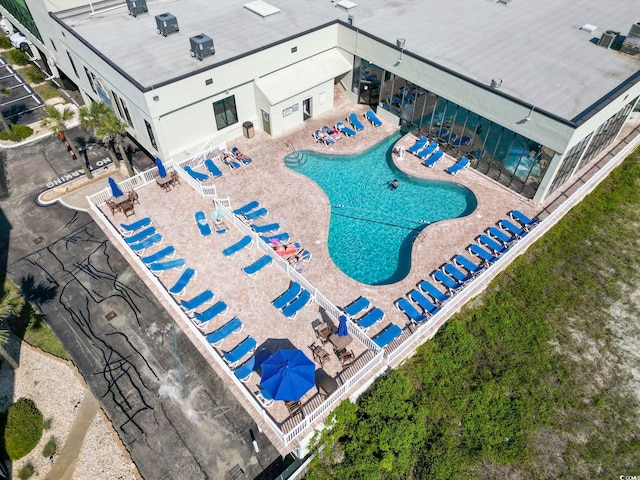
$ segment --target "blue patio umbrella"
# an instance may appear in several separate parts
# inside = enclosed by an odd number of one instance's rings
[[[123,195],[123,193],[113,178],[109,177],[108,180],[110,188],[111,186],[112,196],[115,197],[119,197]]]
[[[337,334],[340,337],[349,335],[348,334],[348,332],[347,319],[345,315],[340,315],[339,318],[339,324]]]
[[[268,359],[262,363],[262,376],[260,384],[261,388],[267,391],[274,400],[291,401],[297,401],[310,389],[315,385],[315,365],[301,350],[279,350]]]
[[[156,166],[157,166],[159,175],[164,178],[167,174],[166,170],[160,158],[156,156],[155,160]]]

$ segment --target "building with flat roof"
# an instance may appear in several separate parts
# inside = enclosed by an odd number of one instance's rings
[[[631,22],[634,0],[596,1],[542,0],[534,3],[506,0],[492,2],[431,0],[422,2],[373,0],[361,5],[349,0],[332,1],[264,0],[211,2],[207,0],[180,2],[135,0],[102,2],[26,0],[27,13],[0,9],[20,30],[36,24],[37,28],[25,32],[53,74],[65,77],[76,85],[86,101],[105,101],[129,126],[129,134],[149,153],[177,161],[195,154],[207,143],[220,144],[260,128],[274,137],[332,108],[335,84],[349,93],[355,102],[370,104],[385,120],[404,125],[439,142],[451,155],[471,158],[473,167],[538,204],[561,186],[615,139],[625,121],[637,118],[640,72],[638,25]],[[160,23],[169,17],[169,28]]]

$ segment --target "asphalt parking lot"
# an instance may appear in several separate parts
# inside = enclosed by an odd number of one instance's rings
[[[145,479],[232,479],[275,478],[276,474],[264,471],[280,457],[243,409],[168,315],[88,214],[68,209],[57,204],[45,207],[37,205],[36,197],[56,178],[65,178],[80,167],[57,138],[48,138],[17,148],[0,150],[0,241],[0,265],[13,281],[28,288],[28,294],[46,316],[46,321],[65,345],[92,392],[113,424]],[[108,158],[107,150],[95,144],[86,150],[88,163],[94,166]],[[135,166],[146,168],[150,159],[140,152],[132,152]],[[88,146],[94,142],[78,128],[68,134]],[[260,452],[255,453],[251,435],[256,437]]]

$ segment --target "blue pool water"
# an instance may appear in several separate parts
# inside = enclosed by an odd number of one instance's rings
[[[412,243],[414,239],[427,225],[441,220],[469,215],[477,207],[477,199],[470,190],[455,183],[415,178],[401,173],[393,164],[391,157],[393,146],[402,135],[397,134],[384,140],[363,153],[352,155],[332,155],[306,151],[298,153],[298,161],[291,155],[285,157],[285,164],[290,168],[312,179],[324,190],[331,204],[331,218],[328,239],[328,248],[332,259],[340,270],[357,281],[371,285],[392,284],[402,279],[410,272]],[[396,190],[389,189],[389,184],[395,177],[400,183]],[[405,162],[418,162],[417,158],[405,152]],[[428,247],[422,251],[428,255]]]

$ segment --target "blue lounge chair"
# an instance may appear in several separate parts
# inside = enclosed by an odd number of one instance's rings
[[[209,215],[210,215],[210,220],[214,227],[213,230],[217,234],[223,234],[227,232],[227,227],[221,214],[218,210],[212,210]]]
[[[441,305],[450,299],[450,295],[444,293],[431,283],[427,280],[421,280],[417,285],[420,290],[425,293],[432,297],[437,304]]]
[[[241,167],[241,164],[229,158],[233,158],[231,157],[230,157],[225,154],[222,158],[222,162],[232,170],[233,170],[237,169]]]
[[[438,150],[427,159],[421,163],[427,167],[433,167],[438,161],[442,159],[444,155],[444,151],[440,150]]]
[[[343,123],[343,122],[340,121],[336,123],[335,128],[341,132],[346,136],[348,137],[352,137],[356,135],[357,133],[356,131],[350,128]]]
[[[361,296],[347,306],[342,308],[342,311],[347,315],[351,317],[355,317],[370,306],[370,301],[365,297]]]
[[[456,147],[467,145],[471,142],[471,138],[467,136],[463,136],[449,143],[453,146]]]
[[[202,312],[196,312],[194,315],[194,320],[200,328],[206,323],[212,320],[217,316],[223,314],[228,310],[228,306],[225,302],[221,300],[216,303]]]
[[[222,171],[216,166],[212,159],[207,159],[204,161],[204,165],[214,178],[215,178],[219,177],[223,175]]]
[[[528,232],[513,223],[507,219],[502,219],[498,221],[498,226],[507,232],[519,238],[521,238],[527,234]]]
[[[156,233],[155,227],[151,226],[131,236],[123,238],[125,242],[130,245],[139,242]]]
[[[300,261],[307,262],[311,260],[312,256],[311,252],[309,250],[305,249],[304,249],[299,253],[300,259]]]
[[[413,322],[417,324],[421,323],[429,318],[428,316],[421,313],[417,310],[411,302],[404,297],[402,297],[394,302],[395,306],[403,313]]]
[[[416,153],[416,156],[422,160],[426,159],[429,156],[435,152],[439,150],[439,144],[435,141],[431,142],[426,147]]]
[[[254,200],[237,209],[233,210],[234,215],[242,215],[245,213],[247,213],[256,209],[259,207],[259,202]]]
[[[497,261],[499,259],[489,251],[476,244],[472,244],[467,247],[468,252],[477,256],[487,264],[491,264]]]
[[[242,268],[242,271],[249,276],[253,277],[261,270],[272,263],[273,260],[271,256],[267,255],[264,255],[257,260],[253,263],[247,266]]]
[[[281,243],[287,242],[289,240],[290,236],[288,232],[280,232],[282,233],[272,235],[270,236],[263,236],[259,237],[265,242],[269,244],[276,242]]]
[[[414,154],[421,150],[427,146],[429,142],[426,136],[421,136],[414,144],[406,149],[407,152]]]
[[[432,278],[442,284],[451,293],[461,289],[465,286],[464,285],[450,277],[440,270],[437,270],[431,273]]]
[[[302,289],[298,282],[292,282],[287,290],[284,292],[274,300],[272,301],[272,305],[279,310],[282,309],[296,298]]]
[[[458,267],[451,263],[445,263],[441,268],[443,272],[454,279],[460,283],[467,283],[473,279],[473,275],[465,273],[466,272],[461,271]]]
[[[374,307],[364,315],[360,318],[355,321],[360,327],[366,331],[369,328],[379,321],[385,318],[385,313],[379,307]]]
[[[209,289],[207,289],[197,295],[189,300],[181,300],[180,305],[186,312],[190,312],[210,302],[214,299],[214,293]]]
[[[450,144],[452,142],[457,138],[457,135],[456,134],[452,132],[447,134],[442,137],[441,136],[441,141],[444,143]]]
[[[453,263],[459,267],[466,269],[472,275],[476,276],[484,270],[484,265],[479,265],[472,262],[472,261],[461,255],[457,254],[452,259]]]
[[[170,260],[163,262],[156,262],[149,265],[150,270],[155,273],[159,275],[163,272],[167,270],[184,267],[186,262],[184,258],[179,258],[177,259]]]
[[[448,134],[448,129],[446,128],[440,128],[439,130],[434,133],[433,134],[435,138],[439,138],[443,137]]]
[[[364,130],[364,126],[362,124],[359,120],[355,112],[348,115],[347,120],[357,132],[358,131]]]
[[[198,211],[194,213],[194,218],[197,225],[202,236],[206,236],[211,235],[212,231],[207,219],[206,215],[204,211]]]
[[[244,164],[248,164],[252,163],[253,160],[249,157],[243,154],[242,153],[237,146],[234,146],[231,150],[231,155],[237,160]]]
[[[394,340],[399,337],[402,333],[402,329],[395,324],[391,323],[391,324],[373,338],[373,340],[380,348],[384,348],[390,344]]]
[[[130,248],[134,251],[138,253],[138,255],[142,255],[146,248],[161,242],[163,238],[160,234],[157,233],[137,243],[130,245]]]
[[[479,244],[484,247],[490,250],[494,255],[499,256],[506,252],[509,247],[501,244],[495,240],[491,238],[485,234],[481,234],[476,239]]]
[[[195,171],[188,165],[187,164],[184,168],[185,172],[186,172],[194,179],[200,182],[204,182],[205,181],[209,178],[207,174]]]
[[[248,360],[238,367],[233,371],[236,378],[242,382],[246,382],[250,379],[254,372],[256,358],[255,354],[248,359]]]
[[[328,146],[328,145],[332,145],[335,144],[335,139],[334,139],[327,133],[321,130],[314,130],[313,135],[314,139],[319,143],[323,143]]]
[[[194,277],[196,273],[194,269],[190,268],[186,268],[178,279],[175,283],[169,290],[170,293],[174,295],[182,295],[187,286],[190,281]]]
[[[514,220],[520,223],[525,230],[529,231],[539,223],[539,220],[530,218],[518,210],[514,210],[509,212],[509,216]]]
[[[435,305],[420,291],[416,289],[412,289],[408,295],[411,300],[420,306],[423,310],[425,314],[431,316],[436,314],[441,308]]]
[[[229,336],[234,333],[241,330],[243,325],[240,319],[236,317],[234,318],[210,334],[206,335],[206,339],[211,345],[218,346]]]
[[[121,231],[124,235],[130,234],[141,228],[146,227],[152,225],[152,220],[148,217],[146,217],[129,224],[120,223]]]
[[[244,237],[234,244],[233,244],[222,251],[223,254],[228,257],[234,257],[236,253],[247,247],[249,247],[252,243],[252,238],[248,235],[244,236]]]
[[[263,207],[256,210],[243,214],[246,220],[251,221],[261,217],[267,216],[268,212],[269,211],[265,208]]]
[[[299,296],[283,308],[282,311],[283,315],[288,318],[295,318],[299,311],[308,304],[310,303],[311,299],[311,295],[308,291],[303,289]]]
[[[223,354],[223,358],[231,367],[240,362],[245,356],[253,351],[257,346],[257,341],[253,338],[251,336],[247,336],[243,341],[238,344],[230,351]]]
[[[458,160],[455,164],[451,166],[444,170],[448,173],[455,176],[458,172],[467,168],[468,168],[469,164],[469,159],[465,156]]]
[[[496,227],[491,227],[487,228],[486,233],[491,237],[505,245],[507,245],[517,240],[518,238],[517,236],[508,234]]]
[[[175,248],[172,246],[168,246],[148,256],[140,258],[142,262],[147,265],[151,264],[172,256],[175,254]]]
[[[257,233],[267,233],[276,231],[277,232],[280,228],[280,227],[279,223],[272,223],[265,225],[260,225],[252,224],[251,226],[253,230]]]
[[[368,110],[365,114],[366,117],[369,121],[374,127],[378,127],[382,125],[382,121],[377,117],[373,110]]]

